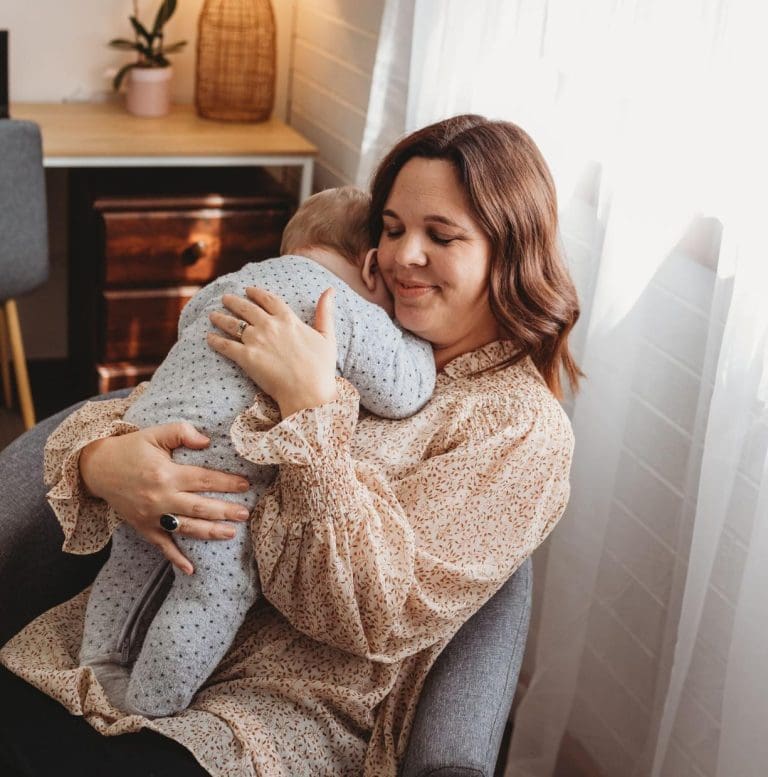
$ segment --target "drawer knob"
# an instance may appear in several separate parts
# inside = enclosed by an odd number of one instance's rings
[[[208,249],[208,243],[204,240],[197,240],[184,249],[182,253],[182,259],[185,265],[190,265],[195,263],[202,257],[204,256]]]

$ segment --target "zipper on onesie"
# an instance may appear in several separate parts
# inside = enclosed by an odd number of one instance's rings
[[[174,576],[170,562],[162,561],[155,569],[145,584],[134,606],[125,621],[118,640],[118,647],[121,657],[121,664],[128,665],[131,649],[137,636],[138,627],[147,608],[152,605],[156,595],[163,586],[169,576]]]

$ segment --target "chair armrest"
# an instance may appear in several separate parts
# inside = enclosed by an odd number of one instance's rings
[[[502,587],[457,633],[440,655],[430,671],[421,694],[400,777],[493,777],[504,728],[509,715],[526,644],[531,609],[532,563],[530,557]]]
[[[0,452],[0,565],[0,646],[37,615],[83,590],[94,578],[106,555],[106,551],[88,556],[77,556],[62,552],[63,534],[57,520],[45,498],[47,491],[43,481],[43,449],[49,435],[67,415],[80,406],[81,402],[48,418],[23,434]],[[109,398],[127,394],[124,390],[99,398]]]

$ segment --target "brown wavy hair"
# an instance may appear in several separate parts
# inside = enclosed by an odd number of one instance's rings
[[[383,230],[382,213],[399,171],[412,158],[442,159],[452,163],[464,188],[474,217],[489,239],[492,249],[490,268],[489,303],[504,338],[515,343],[515,354],[496,368],[508,367],[530,356],[555,396],[563,398],[561,374],[564,370],[573,392],[577,392],[579,380],[583,375],[569,351],[568,337],[579,316],[579,306],[575,288],[563,261],[558,243],[557,197],[551,174],[538,148],[524,131],[510,122],[488,120],[482,116],[466,114],[440,121],[410,134],[397,143],[377,167],[371,186],[370,232],[373,245],[377,245]]]

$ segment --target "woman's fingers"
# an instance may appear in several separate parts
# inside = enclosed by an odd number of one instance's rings
[[[188,574],[193,574],[193,568],[171,537],[160,525],[160,515],[168,511],[180,517],[181,525],[178,530],[182,535],[208,540],[227,540],[235,528],[230,521],[246,521],[249,516],[246,508],[227,500],[204,496],[202,492],[221,493],[242,493],[249,488],[248,481],[241,476],[189,465],[177,464],[171,458],[172,449],[182,446],[203,450],[210,441],[189,423],[181,422],[154,426],[116,437],[109,437],[89,443],[80,453],[79,466],[84,485],[90,494],[109,503],[137,533],[161,549],[164,555],[175,567]]]
[[[178,477],[177,486],[180,491],[197,492],[210,491],[208,492],[241,493],[247,491],[249,487],[249,481],[242,476],[192,465],[180,464],[177,471]]]
[[[330,338],[335,343],[335,289],[330,287],[324,290],[319,299],[316,308],[314,323],[314,328],[327,338]]]
[[[151,534],[149,538],[163,553],[170,562],[184,573],[189,575],[194,573],[193,565],[183,554],[172,538],[174,534],[199,540],[226,541],[234,538],[237,530],[232,524],[213,523],[208,520],[198,519],[181,515],[176,515],[179,522],[179,528],[172,534],[161,529]]]
[[[238,334],[241,322],[245,319],[238,319],[220,312],[213,312],[209,314],[209,319],[215,327],[231,337],[236,339],[240,339]]]
[[[244,320],[250,324],[257,327],[263,325],[270,317],[274,313],[249,298],[230,294],[226,294],[222,296],[222,303],[236,318],[236,320]]]
[[[248,372],[246,365],[249,360],[249,355],[245,345],[232,339],[213,333],[208,333],[206,338],[209,346],[219,353],[237,364]]]
[[[195,519],[201,519],[209,521],[243,521],[248,519],[249,515],[247,509],[237,504],[193,493],[179,492],[174,499],[175,508],[171,511],[177,515],[188,516]]]
[[[171,422],[146,428],[152,437],[155,443],[169,452],[178,447],[185,447],[196,450],[206,448],[211,441],[206,435],[200,432],[191,424],[187,422]]]
[[[178,530],[172,534],[200,540],[225,540],[232,539],[236,533],[236,528],[233,524],[228,522],[224,523],[222,522],[214,523],[207,520],[197,519],[186,516],[177,515],[180,524]]]
[[[247,287],[245,291],[246,297],[229,294],[223,294],[222,299],[223,305],[240,319],[244,320],[253,325],[257,326],[262,323],[270,316],[282,317],[295,315],[292,309],[282,298],[260,287]]]
[[[318,304],[314,328],[303,322],[281,298],[258,287],[247,287],[246,292],[248,299],[224,294],[222,300],[225,306],[237,319],[221,313],[212,313],[209,318],[222,334],[211,332],[206,337],[210,347],[239,366],[254,383],[278,404],[283,418],[302,408],[313,407],[335,399],[337,395],[335,380],[336,354],[333,295],[331,290],[324,292]],[[243,321],[252,325],[238,338],[238,323]]]
[[[157,534],[147,538],[159,548],[168,561],[184,573],[190,575],[194,573],[194,568],[190,561],[186,558],[174,542],[170,535],[162,531]]]
[[[294,315],[293,311],[290,307],[282,298],[259,287],[247,287],[245,291],[248,299],[255,303],[270,315],[278,316],[283,315]]]
[[[174,535],[200,540],[223,541],[229,540],[235,537],[236,529],[230,522],[224,523],[224,515],[221,521],[210,521],[210,514],[203,519],[195,518],[180,514],[175,514],[179,522],[179,527],[175,532],[169,533],[160,527],[160,520],[157,518],[157,529],[145,529],[143,533],[144,537],[157,546],[172,564],[186,574],[194,574],[193,565],[184,555],[173,540]]]

